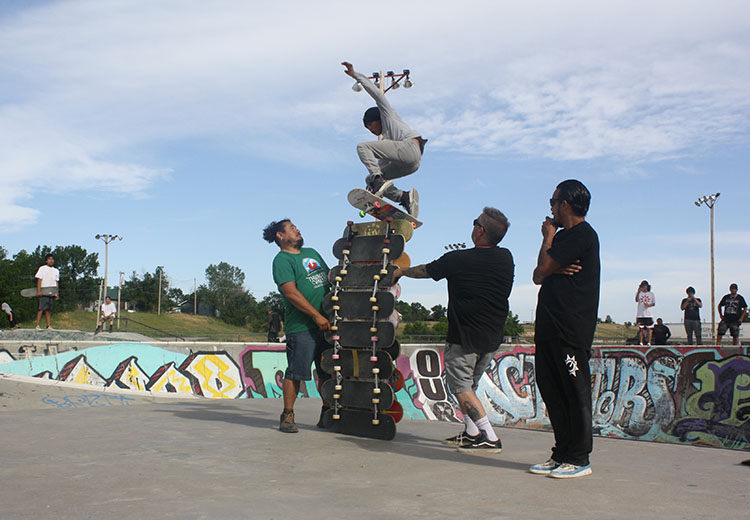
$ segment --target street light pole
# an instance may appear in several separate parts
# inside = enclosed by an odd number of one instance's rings
[[[108,267],[108,247],[109,243],[117,239],[122,240],[123,237],[117,235],[103,234],[97,234],[94,238],[103,240],[105,244],[105,262],[104,285],[104,297],[108,296],[107,295],[107,289]],[[100,300],[97,304],[97,325],[98,323],[100,306],[102,305]]]
[[[704,203],[710,210],[710,274],[711,296],[711,309],[712,327],[711,331],[712,343],[716,344],[716,322],[715,315],[716,311],[715,298],[715,274],[714,251],[714,231],[715,225],[714,206],[721,193],[717,193],[701,197],[693,203],[699,208]]]

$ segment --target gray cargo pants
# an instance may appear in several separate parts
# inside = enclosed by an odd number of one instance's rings
[[[382,175],[384,179],[390,180],[406,176],[414,172],[419,168],[421,160],[421,153],[419,145],[413,138],[402,141],[385,140],[358,143],[357,148],[358,156],[369,172],[366,181],[368,186],[374,176]],[[399,202],[403,192],[392,185],[383,195],[388,199]]]

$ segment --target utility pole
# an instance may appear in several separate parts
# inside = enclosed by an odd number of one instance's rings
[[[108,296],[107,295],[108,263],[108,247],[109,243],[117,239],[121,240],[124,238],[118,235],[102,234],[97,234],[94,238],[103,240],[105,244],[105,259],[104,282],[104,297]],[[100,293],[100,300],[97,305],[97,323],[98,325],[99,311],[101,305],[102,297]]]
[[[118,289],[118,293],[117,314],[117,325],[118,331],[120,328],[120,324],[121,302],[121,291],[123,282],[123,278],[125,273],[121,271],[120,273],[119,271],[120,277]]]
[[[194,315],[197,315],[197,278],[194,278]]]
[[[162,284],[162,267],[159,267],[159,272],[158,293],[158,297],[157,314],[160,315],[161,296]]]
[[[714,230],[715,226],[714,211],[714,206],[721,193],[717,193],[701,197],[693,203],[699,208],[704,203],[710,210],[710,273],[711,295],[711,310],[712,328],[711,330],[712,344],[716,344],[716,322],[715,315],[716,311],[715,298],[715,275],[714,252]]]

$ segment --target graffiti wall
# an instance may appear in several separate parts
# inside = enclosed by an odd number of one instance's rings
[[[699,444],[737,449],[750,449],[750,358],[746,347],[599,347],[590,359],[594,432],[603,436],[666,442]],[[198,395],[210,398],[279,398],[286,361],[283,350],[262,345],[227,350],[178,352],[141,343],[120,343],[28,359],[16,359],[8,350],[0,350],[0,371],[105,387]],[[535,384],[534,347],[516,346],[502,351],[497,355],[480,381],[478,394],[493,424],[500,426],[549,429],[545,408]],[[454,397],[445,383],[442,348],[425,346],[411,349],[409,354],[400,356],[396,363],[406,383],[396,395],[409,418],[461,422],[461,414]],[[309,382],[301,387],[301,397],[319,397],[314,383]]]

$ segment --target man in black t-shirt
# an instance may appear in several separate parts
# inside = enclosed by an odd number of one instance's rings
[[[664,324],[662,318],[657,318],[657,321],[653,328],[652,341],[654,345],[667,345],[667,341],[671,336],[671,332],[669,328]]]
[[[535,331],[535,369],[537,385],[546,406],[555,437],[555,442],[550,459],[543,463],[531,466],[529,472],[557,478],[574,478],[591,474],[589,455],[593,447],[591,388],[589,361],[598,312],[600,277],[599,241],[596,232],[585,220],[590,202],[590,191],[578,180],[566,180],[558,185],[550,201],[553,218],[547,217],[542,225],[543,239],[533,277],[534,283],[541,286],[538,296]]]
[[[742,296],[738,294],[738,287],[736,283],[730,284],[730,293],[723,297],[718,305],[718,310],[721,318],[717,332],[717,344],[720,345],[724,334],[729,330],[732,337],[733,345],[739,345],[740,325],[744,320],[747,310],[747,305],[745,300]]]
[[[493,429],[482,405],[475,393],[479,382],[503,340],[505,323],[509,309],[508,300],[512,287],[514,274],[513,259],[509,249],[496,247],[506,234],[509,224],[504,214],[495,208],[485,207],[481,215],[474,220],[471,236],[475,248],[449,252],[431,263],[396,271],[394,277],[448,279],[448,331],[444,357],[446,379],[449,388],[459,401],[465,426],[464,432],[445,440],[446,444],[452,445],[465,452],[498,453],[502,450],[502,444]]]
[[[697,345],[702,345],[702,337],[700,315],[700,308],[702,308],[702,302],[700,298],[695,297],[695,289],[691,286],[686,289],[687,297],[682,300],[680,307],[684,312],[684,325],[687,337],[688,346],[693,344],[693,335],[695,335]]]

